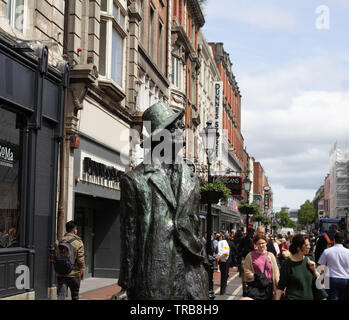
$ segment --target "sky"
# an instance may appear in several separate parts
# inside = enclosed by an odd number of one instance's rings
[[[203,9],[205,20],[205,24],[202,30],[207,42],[224,42],[224,48],[233,64],[232,69],[238,83],[242,97],[241,108],[242,119],[241,128],[247,153],[261,163],[273,191],[274,211],[278,211],[284,206],[297,210],[307,200],[312,201],[318,188],[324,184],[324,180],[330,169],[330,152],[336,142],[338,146],[349,146],[349,0],[288,0],[208,0]]]

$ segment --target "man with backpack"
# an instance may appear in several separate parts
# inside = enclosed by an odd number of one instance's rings
[[[84,245],[81,239],[77,234],[77,227],[75,221],[70,221],[66,223],[66,229],[67,233],[61,238],[56,241],[54,257],[52,261],[56,272],[57,280],[57,296],[58,300],[65,300],[68,286],[70,288],[72,300],[79,300],[79,294],[81,278],[82,278],[85,270]]]
[[[315,253],[315,260],[317,264],[318,262],[318,261],[324,250],[333,246],[334,242],[334,236],[337,231],[337,226],[333,224],[332,226],[331,224],[328,230],[328,231],[319,236],[318,240],[316,244]]]

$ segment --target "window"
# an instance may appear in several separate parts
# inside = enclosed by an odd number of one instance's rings
[[[151,58],[152,57],[153,59],[155,40],[154,42],[155,34],[155,28],[154,24],[155,16],[155,11],[152,6],[150,6],[149,25],[149,48],[148,52]]]
[[[24,29],[24,22],[25,10],[26,0],[8,0],[8,12],[7,10],[8,16],[8,20],[11,26],[23,33]]]
[[[111,73],[111,77],[115,82],[121,86],[122,79],[122,75],[123,45],[123,39],[119,33],[115,28],[112,28],[112,48]]]
[[[159,28],[158,33],[159,31],[158,39],[159,37],[158,48],[158,64],[159,68],[163,73],[163,66],[164,64],[162,60],[163,60],[163,53],[164,47],[163,43],[164,43],[163,29],[163,24],[160,20],[159,23]]]
[[[16,247],[20,246],[20,198],[21,157],[21,140],[22,132],[17,125],[17,115],[14,113],[0,107],[0,248]]]
[[[179,54],[180,56],[180,51],[178,46],[175,46],[173,51],[172,54],[172,84],[179,88],[179,84],[180,68],[180,59]]]
[[[143,44],[144,46],[145,34],[145,18],[144,9],[145,11],[144,5],[144,1],[146,0],[141,0],[140,3],[140,11],[142,19],[140,23],[140,34],[139,39],[142,45]]]
[[[121,5],[119,1],[113,0],[105,0],[101,2],[101,14],[100,37],[100,45],[99,49],[100,53],[99,62],[99,74],[104,77],[111,80],[121,87],[123,87],[123,76],[124,54],[125,39],[127,35],[125,30],[126,16],[125,8]]]

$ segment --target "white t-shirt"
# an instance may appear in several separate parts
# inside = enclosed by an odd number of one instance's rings
[[[218,243],[218,253],[217,257],[218,257],[220,261],[226,262],[228,260],[230,252],[230,248],[226,240],[220,240]]]
[[[322,265],[326,265],[329,269],[330,277],[334,278],[349,279],[349,249],[345,248],[342,244],[336,244],[332,247],[324,250],[319,260],[318,259],[318,264]]]
[[[276,256],[278,256],[280,252],[280,249],[278,244],[276,244],[278,243],[273,241],[273,244],[276,251]]]

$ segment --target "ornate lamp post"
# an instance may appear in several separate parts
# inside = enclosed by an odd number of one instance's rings
[[[210,168],[216,149],[216,140],[219,135],[216,129],[212,126],[212,122],[208,121],[206,127],[199,133],[202,139],[203,145],[207,156],[208,174],[208,183],[212,182],[212,176],[211,178]],[[209,297],[212,301],[215,298],[213,286],[214,259],[212,249],[212,242],[211,238],[212,234],[212,214],[211,203],[212,202],[208,201],[207,208],[207,233],[206,250],[209,262]]]
[[[247,201],[249,204],[249,195],[251,187],[251,185],[252,181],[247,177],[249,176],[246,176],[243,182],[244,189],[247,194]],[[246,215],[246,233],[248,228],[249,213],[247,210]]]

